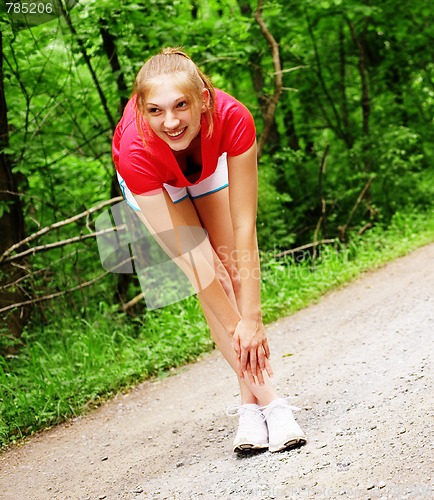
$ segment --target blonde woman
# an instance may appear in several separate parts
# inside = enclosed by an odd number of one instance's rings
[[[293,417],[292,410],[286,401],[278,395],[271,382],[270,350],[261,315],[260,290],[260,270],[256,232],[257,190],[257,166],[256,135],[254,121],[246,107],[225,92],[215,89],[209,80],[184,52],[176,48],[166,48],[146,62],[136,77],[133,94],[116,129],[113,141],[113,158],[124,195],[162,247],[184,271],[194,285],[215,343],[238,377],[242,402],[228,412],[239,415],[239,427],[232,446],[235,452],[266,448],[272,451],[279,451],[305,443],[305,436]],[[197,247],[194,259],[185,260],[182,248],[193,247],[184,228],[203,228],[207,235],[205,242]]]

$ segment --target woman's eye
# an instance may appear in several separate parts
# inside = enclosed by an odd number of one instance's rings
[[[182,101],[178,103],[177,106],[179,108],[183,108],[187,106],[187,101]]]
[[[156,114],[157,113],[160,111],[159,108],[152,107],[154,108],[148,108],[148,112],[152,114]]]

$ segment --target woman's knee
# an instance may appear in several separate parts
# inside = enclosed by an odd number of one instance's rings
[[[236,297],[238,296],[241,286],[241,281],[240,276],[238,270],[236,266],[231,266],[231,268],[227,270],[231,281],[233,291]]]
[[[226,266],[219,260],[216,265],[216,276],[220,283],[226,294],[230,297],[234,295],[236,297],[239,292],[241,284],[240,277],[237,268],[234,266]]]

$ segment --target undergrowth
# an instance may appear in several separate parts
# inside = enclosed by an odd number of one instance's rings
[[[212,349],[213,345],[197,299],[192,297],[160,310],[148,312],[144,318],[132,318],[117,311],[117,306],[109,306],[102,302],[84,318],[76,319],[64,311],[47,324],[25,332],[23,336],[24,344],[18,355],[0,359],[0,445],[5,446],[41,429],[46,428],[86,412],[114,394],[150,377],[165,376],[175,367],[195,360],[203,353]],[[349,245],[338,243],[321,247],[315,259],[311,253],[299,253],[295,256],[277,259],[271,254],[262,255],[262,301],[264,321],[268,323],[302,308],[316,300],[326,292],[350,281],[364,271],[374,269],[425,244],[434,241],[434,218],[426,215],[405,215],[397,214],[386,231],[378,226],[362,237],[353,237]]]

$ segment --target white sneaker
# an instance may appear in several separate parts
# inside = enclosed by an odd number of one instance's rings
[[[298,409],[289,405],[286,400],[282,398],[278,398],[268,405],[261,407],[268,428],[269,448],[271,452],[281,451],[288,448],[298,446],[306,443],[306,439],[305,435],[295,420],[292,411]]]
[[[239,426],[233,444],[233,452],[239,452],[268,448],[268,431],[264,416],[259,405],[255,404],[247,404],[239,405],[231,405],[226,411],[227,415],[232,416],[239,415]]]

